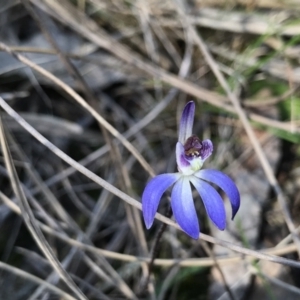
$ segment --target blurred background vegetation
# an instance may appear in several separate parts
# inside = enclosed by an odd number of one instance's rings
[[[206,217],[201,201],[195,196],[202,232],[244,247],[259,251],[268,249],[270,253],[298,261],[297,245],[291,240],[286,218],[235,109],[212,71],[194,35],[200,36],[212,57],[216,68],[221,71],[245,113],[285,196],[285,203],[295,227],[300,226],[300,92],[300,0],[147,0],[0,0],[0,97],[35,129],[69,156],[128,195],[139,201],[145,185],[153,174],[176,171],[175,150],[179,118],[186,101],[196,100],[195,132],[201,139],[210,138],[214,144],[214,153],[204,167],[219,169],[231,176],[237,184],[241,194],[241,210],[232,222],[228,206],[228,228],[223,232],[218,232]],[[126,203],[65,163],[2,110],[1,116],[16,170],[34,215],[55,255],[87,299],[250,299],[300,299],[300,270],[264,261],[254,261],[221,246],[193,240],[173,227],[166,227],[149,284],[145,286],[148,276],[147,260],[162,222],[156,221],[150,231],[145,230],[140,211]],[[78,299],[53,270],[51,261],[47,260],[23,222],[17,198],[12,189],[2,154],[0,172],[0,299]],[[23,58],[46,70],[79,94],[94,111],[126,138],[147,163],[146,167],[93,115],[56,81],[29,66]],[[169,197],[164,197],[158,211],[166,215]]]

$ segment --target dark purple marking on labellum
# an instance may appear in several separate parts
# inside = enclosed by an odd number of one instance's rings
[[[197,136],[193,135],[187,139],[184,145],[185,156],[188,158],[192,158],[201,156],[201,150],[203,146],[200,140]]]

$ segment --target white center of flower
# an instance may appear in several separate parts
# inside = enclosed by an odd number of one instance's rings
[[[193,174],[198,171],[202,168],[204,161],[200,158],[202,157],[194,157],[193,159],[189,160],[188,160],[190,164],[189,166],[181,166],[179,169],[180,172],[184,175],[188,176]]]

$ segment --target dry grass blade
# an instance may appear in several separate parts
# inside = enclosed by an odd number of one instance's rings
[[[72,166],[76,166],[76,169],[86,176],[91,179],[98,184],[102,186],[110,186],[122,195],[126,195],[132,205],[136,201],[111,185],[87,169],[83,167],[63,152],[56,147],[41,135],[23,119],[19,115],[19,120],[24,120],[20,123],[24,122],[25,126],[33,136],[38,139],[41,143],[47,147],[54,153]],[[116,271],[106,262],[102,260],[103,264],[114,280],[118,287],[128,298],[133,299],[137,299],[133,293],[129,287],[121,279]],[[0,97],[0,102],[2,99],[5,106],[6,102]],[[61,208],[60,205],[57,206]],[[140,209],[140,206],[137,207]],[[106,189],[110,190],[109,188]],[[73,225],[76,226],[76,224]]]
[[[109,36],[92,20],[83,14],[78,12],[71,4],[65,1],[47,0],[39,1],[31,0],[34,4],[64,24],[65,24],[96,45],[105,49],[120,59],[153,76],[158,80],[160,80],[188,94],[203,100],[204,101],[232,113],[238,114],[233,106],[228,104],[228,99],[220,94],[210,91],[170,73],[159,67],[143,60],[143,59],[131,50],[116,41]],[[249,112],[248,116],[252,120],[267,126],[288,131],[290,131],[290,124],[288,124],[267,118],[254,113]],[[300,128],[295,128],[295,132],[300,132]]]
[[[126,194],[112,185],[89,170],[77,162],[67,155],[48,140],[40,134],[23,119],[0,97],[0,106],[23,127],[27,131],[32,135],[46,147],[56,155],[66,162],[67,164],[72,165],[74,169],[75,169],[93,181],[109,191],[121,199],[133,206],[141,210],[141,203]],[[218,239],[212,237],[201,233],[201,237],[202,239],[211,243],[216,244],[240,253],[260,259],[265,260],[271,261],[276,263],[283,264],[293,267],[300,268],[300,263],[292,260],[265,254],[261,252],[256,251],[241,247],[225,241]],[[177,224],[168,218],[165,217],[158,213],[157,213],[155,217],[162,222],[181,230]]]
[[[39,225],[44,232],[53,236],[71,245],[88,252],[92,253],[96,255],[102,255],[108,258],[122,261],[127,262],[148,262],[151,260],[148,258],[138,257],[136,256],[119,253],[98,248],[86,244],[68,237],[54,230],[46,225],[39,223]],[[167,267],[171,267],[177,265],[182,267],[213,266],[215,263],[214,259],[208,258],[193,258],[189,259],[156,259],[154,263],[157,266]],[[263,250],[263,253],[271,255],[285,255],[296,251],[298,249],[293,245],[282,246]],[[217,257],[218,263],[221,265],[232,264],[244,259],[245,258],[239,255],[235,256],[223,257],[221,258]],[[0,197],[3,202],[12,210],[17,214],[20,215],[21,211],[17,205],[1,192],[0,193]]]
[[[44,254],[53,268],[59,274],[61,278],[67,285],[77,296],[80,299],[86,300],[87,299],[81,291],[76,285],[70,275],[65,271],[56,257],[47,241],[41,231],[37,223],[27,200],[23,190],[21,186],[16,172],[7,143],[3,126],[1,118],[0,121],[0,137],[2,149],[6,165],[10,179],[12,187],[16,196],[19,200],[20,206],[22,212],[22,216],[27,227],[40,249]]]
[[[29,167],[27,169],[29,176],[36,184],[47,200],[49,205],[64,222],[78,235],[77,239],[82,242],[83,238],[87,243],[91,243],[89,234],[84,234],[76,223],[56,198],[54,194],[44,184],[39,175],[31,164],[29,160],[16,143],[12,144],[18,159],[24,161]],[[135,295],[128,286],[117,273],[103,257],[102,255],[98,255],[98,259],[92,263],[90,263],[90,258],[83,254],[83,259],[87,264],[92,266],[91,268],[100,278],[104,278],[104,281],[109,282],[113,286],[117,287],[124,295],[126,297],[130,299],[135,299]],[[49,223],[53,230],[63,230],[57,224],[55,220],[40,207],[39,206],[39,211],[43,210],[43,213],[45,221],[50,220]],[[73,262],[72,258],[78,249],[77,247],[76,249],[72,249],[62,262],[65,268]],[[43,293],[43,287],[39,287],[32,295],[30,299],[36,299],[39,293]],[[58,281],[57,274],[54,272],[46,278],[49,280],[53,279]],[[13,142],[13,139],[7,134],[11,143]],[[26,191],[29,197],[30,194]],[[107,276],[105,273],[106,270]]]
[[[0,116],[4,125],[6,141],[19,182],[29,206],[22,205],[12,189],[4,157],[0,156],[0,172],[2,180],[0,195],[0,251],[1,261],[38,277],[43,281],[62,290],[71,297],[79,299],[63,280],[36,243],[42,233],[62,267],[87,299],[192,299],[205,298],[222,300],[246,298],[250,300],[271,298],[294,299],[299,294],[297,273],[300,268],[300,218],[300,167],[300,66],[299,8],[291,9],[299,0],[209,0],[126,1],[112,0],[13,0],[1,10],[1,23],[5,30],[0,31]],[[201,233],[193,240],[180,229],[177,216],[163,215],[174,201],[168,196],[176,183],[163,192],[163,185],[157,186],[158,196],[151,198],[158,206],[151,229],[146,230],[143,220],[148,211],[142,211],[145,190],[152,176],[177,172],[176,145],[182,112],[188,100],[196,103],[193,133],[201,140],[211,139],[214,151],[203,166],[205,172],[213,169],[229,175],[240,193],[240,206],[235,218],[231,219],[234,199],[216,183],[208,181],[222,199],[207,202],[191,184],[193,202]],[[0,298],[30,299],[67,298],[41,283],[29,280],[3,269],[0,264]],[[24,211],[29,209],[39,231],[35,240],[23,221]],[[227,228],[219,231],[219,218]],[[183,219],[189,225],[189,217]]]
[[[133,136],[138,133],[141,129],[145,127],[150,123],[165,109],[175,97],[178,93],[178,89],[172,88],[164,99],[160,102],[142,119],[130,127],[123,135],[127,139]],[[83,159],[78,162],[82,165],[85,166],[100,158],[103,155],[109,151],[109,146],[105,145],[89,155]],[[71,165],[70,167],[48,179],[45,183],[48,187],[69,176],[77,171]],[[36,193],[41,189],[35,188],[32,192],[34,194]],[[118,144],[118,140],[115,140],[116,144]]]
[[[264,171],[267,178],[269,182],[277,196],[278,201],[280,205],[287,225],[292,235],[294,241],[297,246],[299,257],[300,255],[300,240],[299,238],[292,220],[291,214],[289,210],[287,205],[287,201],[279,184],[274,174],[271,166],[257,138],[244,110],[242,108],[239,100],[236,95],[232,92],[230,88],[213,57],[208,50],[200,34],[196,32],[195,28],[191,25],[187,17],[185,17],[184,12],[179,9],[180,12],[185,18],[186,23],[196,43],[201,50],[208,64],[233,105],[239,117],[255,151]]]
[[[266,280],[271,282],[271,283],[287,290],[300,296],[300,289],[284,282],[284,281],[278,279],[273,277],[271,277],[266,274],[259,271],[253,267],[250,266],[249,268],[251,273],[255,274],[262,277]]]
[[[238,12],[236,11],[232,12],[227,10],[225,14],[223,9],[204,8],[199,10],[196,16],[191,14],[187,15],[191,23],[191,24],[223,31],[229,31],[239,33],[248,33],[261,35],[272,34],[290,36],[300,35],[300,25],[292,25],[288,26],[284,24],[285,18],[279,15],[268,15],[256,14],[253,12]],[[179,26],[178,22],[174,20],[162,20],[162,24],[166,26]]]
[[[0,262],[0,269],[5,270],[23,278],[29,281],[31,281],[39,285],[44,287],[62,297],[67,300],[75,300],[77,299],[62,290],[51,284],[29,273],[14,267],[2,262]]]
[[[50,80],[67,93],[84,108],[107,130],[115,137],[126,147],[128,151],[132,153],[134,157],[138,160],[147,172],[152,176],[154,176],[154,172],[150,165],[146,161],[133,145],[123,136],[97,112],[77,93],[70,87],[62,81],[52,74],[41,67],[32,62],[23,56],[19,54],[13,52],[8,46],[3,43],[0,43],[0,48],[6,51],[14,56],[14,57],[41,74]]]

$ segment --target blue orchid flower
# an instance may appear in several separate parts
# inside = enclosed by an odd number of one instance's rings
[[[180,123],[179,134],[179,139],[176,146],[176,158],[178,169],[177,173],[162,174],[155,177],[147,184],[142,196],[142,210],[145,223],[147,230],[152,226],[158,207],[161,198],[165,191],[174,184],[171,195],[171,206],[175,220],[185,233],[195,239],[199,239],[200,228],[193,200],[190,182],[195,187],[203,201],[207,214],[212,221],[220,230],[224,230],[226,226],[226,216],[224,204],[222,199],[218,192],[208,183],[213,183],[221,188],[229,198],[232,209],[232,220],[240,207],[240,194],[234,182],[225,174],[217,170],[207,169],[201,170],[204,162],[212,153],[213,149],[213,144],[209,139],[201,141],[197,136],[192,135],[193,121],[194,123],[195,103],[192,101],[187,103],[183,111]]]

